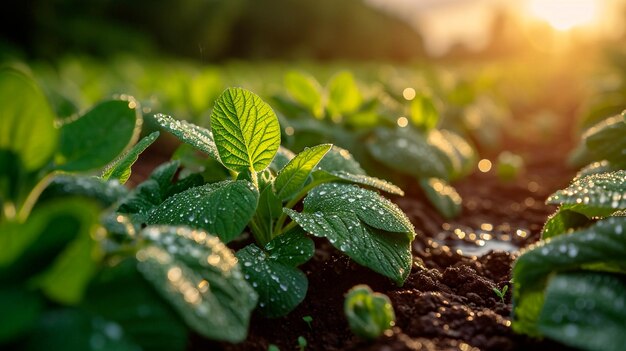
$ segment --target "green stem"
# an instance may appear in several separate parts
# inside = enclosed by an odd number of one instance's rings
[[[280,234],[285,233],[292,229],[298,225],[297,222],[293,221],[291,221],[285,226],[281,232],[282,233]]]
[[[261,246],[259,247],[264,247],[271,239],[265,237],[264,233],[261,229],[257,223],[257,218],[256,216],[250,221],[249,225],[256,242]]]
[[[41,194],[57,174],[56,171],[48,174],[38,182],[34,188],[33,188],[24,202],[22,206],[17,215],[17,219],[20,221],[25,221],[29,215]]]
[[[307,195],[309,191],[321,184],[328,182],[328,180],[320,180],[316,181],[313,181],[306,186],[291,199],[284,207],[291,209],[298,203]],[[272,237],[273,238],[286,231],[287,227],[286,228],[282,228],[288,216],[283,212],[278,219],[275,226]]]

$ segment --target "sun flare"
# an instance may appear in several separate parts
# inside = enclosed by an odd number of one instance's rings
[[[531,0],[529,6],[531,13],[536,17],[547,22],[553,27],[558,30],[566,31],[576,27],[588,25],[595,21],[598,15],[599,0]]]

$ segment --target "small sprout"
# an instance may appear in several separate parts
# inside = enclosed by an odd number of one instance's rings
[[[498,157],[497,170],[497,175],[501,181],[511,181],[515,179],[519,175],[522,170],[524,166],[524,162],[521,156],[515,154],[507,151],[501,152]]]
[[[506,302],[505,301],[504,299],[506,294],[508,290],[508,285],[505,285],[501,290],[496,287],[493,288],[494,293],[501,299],[502,303]]]
[[[268,347],[267,351],[280,351],[280,350],[276,345],[272,344],[271,343]]]
[[[373,292],[369,286],[365,285],[357,285],[347,293],[344,305],[344,312],[348,320],[350,328],[354,334],[367,339],[374,339],[381,335],[384,331],[395,325],[395,314],[391,303],[388,297],[383,294]]]
[[[304,351],[306,348],[308,344],[306,339],[303,336],[299,336],[297,340],[298,340],[298,344],[299,348],[300,351]]]
[[[309,328],[312,329],[312,324],[311,324],[313,320],[314,319],[310,316],[308,315],[302,318],[304,322],[306,322]]]

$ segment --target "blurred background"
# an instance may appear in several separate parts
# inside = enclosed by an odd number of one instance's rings
[[[565,49],[574,42],[579,46],[610,42],[622,47],[626,45],[626,34],[623,26],[626,15],[626,2],[622,0],[308,0],[133,0],[33,0],[8,2],[0,15],[0,52],[5,56],[52,59],[72,53],[86,54],[101,58],[126,53],[137,55],[163,55],[188,58],[202,62],[212,62],[233,59],[294,59],[335,60],[340,59],[409,61],[421,58],[475,58],[516,56],[530,51],[551,52]]]

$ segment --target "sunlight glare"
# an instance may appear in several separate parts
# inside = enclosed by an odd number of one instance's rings
[[[575,27],[586,25],[591,23],[597,19],[599,5],[598,0],[530,0],[530,11],[534,16],[547,22],[553,27],[558,30],[565,31],[569,30]]]

